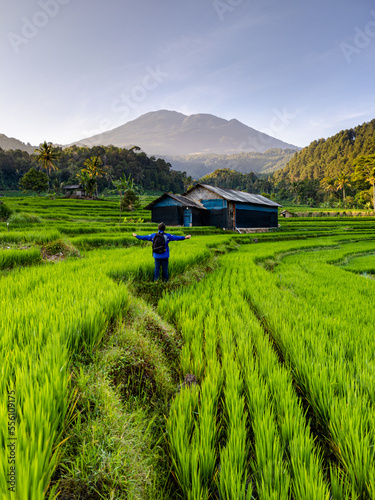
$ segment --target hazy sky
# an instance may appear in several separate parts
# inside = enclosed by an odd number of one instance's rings
[[[247,125],[298,146],[308,145],[312,140],[333,135],[342,129],[352,127],[375,118],[375,2],[371,0],[26,0],[0,0],[2,9],[0,27],[2,75],[0,79],[0,132],[35,145],[45,140],[65,144],[119,126],[147,112],[161,109],[176,110],[186,114],[209,113],[227,119],[236,118]]]

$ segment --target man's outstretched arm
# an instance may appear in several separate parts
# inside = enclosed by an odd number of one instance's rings
[[[139,235],[135,234],[137,233],[132,233],[133,237],[135,237],[140,240],[151,241],[152,241],[155,235],[155,233],[143,236]]]

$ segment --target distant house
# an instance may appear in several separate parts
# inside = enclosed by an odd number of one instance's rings
[[[66,196],[73,196],[82,197],[86,196],[86,193],[84,187],[80,184],[76,185],[74,185],[64,186],[63,189],[65,193]]]
[[[200,226],[207,225],[228,229],[255,228],[269,228],[278,226],[278,209],[281,205],[265,197],[236,190],[216,187],[199,183],[182,195],[171,195],[166,193],[144,208],[152,210],[152,222],[163,222],[168,225]]]

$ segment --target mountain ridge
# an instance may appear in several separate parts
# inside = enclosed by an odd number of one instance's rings
[[[26,144],[19,140],[15,138],[6,136],[5,134],[0,134],[0,147],[5,150],[17,150],[17,149],[28,152],[29,154],[33,153],[36,147],[29,144],[30,143]]]
[[[137,118],[111,130],[77,141],[69,145],[87,146],[106,145],[111,145],[119,147],[128,147],[136,145],[148,154],[171,156],[186,156],[190,154],[227,154],[253,152],[262,153],[271,148],[300,150],[299,147],[285,142],[258,131],[242,123],[236,119],[227,120],[211,114],[202,113],[189,115],[174,111],[164,110],[147,112]]]

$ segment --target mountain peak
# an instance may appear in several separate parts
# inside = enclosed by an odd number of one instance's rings
[[[179,112],[162,109],[162,110],[149,112],[123,125],[99,135],[81,140],[78,144],[91,146],[98,145],[113,145],[119,147],[128,147],[133,144],[141,147],[146,153],[154,155],[188,155],[196,153],[228,154],[246,152],[263,152],[271,148],[286,149],[299,149],[297,147],[257,131],[235,119],[227,120],[211,114],[202,113],[187,115]]]

